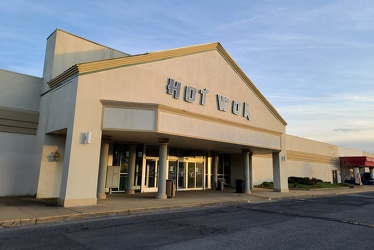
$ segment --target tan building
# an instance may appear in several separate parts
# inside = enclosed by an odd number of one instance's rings
[[[219,43],[206,44],[132,56],[92,42],[57,29],[48,37],[43,78],[36,78],[0,70],[1,94],[8,96],[1,105],[0,129],[2,156],[7,151],[13,155],[0,164],[0,195],[34,195],[38,198],[57,197],[59,205],[70,206],[96,204],[98,198],[105,198],[106,192],[156,192],[156,198],[166,199],[166,180],[173,180],[178,191],[199,190],[215,188],[224,180],[227,186],[235,187],[237,179],[244,179],[243,186],[244,192],[250,193],[253,185],[268,181],[274,181],[274,191],[288,192],[287,178],[292,175],[314,177],[327,181],[340,181],[340,171],[339,156],[348,156],[337,146],[286,135],[286,122],[233,60]],[[355,151],[353,155],[371,155],[365,152]],[[9,89],[10,84],[18,85],[17,89]],[[7,176],[7,183],[3,183],[2,176]],[[20,179],[23,187],[16,187]],[[19,141],[24,141],[24,145],[20,146]]]

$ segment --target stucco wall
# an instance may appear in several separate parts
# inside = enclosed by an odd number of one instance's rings
[[[96,204],[96,197],[101,139],[102,106],[100,102],[100,97],[101,87],[99,83],[93,82],[89,85],[82,84],[78,83],[78,78],[74,78],[65,85],[59,87],[43,96],[41,108],[42,109],[40,123],[38,133],[38,154],[42,155],[39,160],[40,170],[37,197],[59,197],[59,204],[66,206],[70,206]],[[48,162],[46,155],[57,148],[62,152],[62,159],[59,163]],[[84,135],[87,132],[92,132],[91,143],[87,145],[84,140]],[[45,133],[64,133],[63,138],[56,135],[46,135]]]
[[[256,147],[275,149],[280,149],[280,141],[279,136],[267,134],[249,130],[244,128],[240,128],[226,124],[221,124],[201,119],[192,118],[181,115],[172,114],[164,112],[160,112],[158,129],[161,132],[196,138],[202,138],[208,140],[220,141],[242,145],[250,145]]]
[[[41,78],[26,75],[8,71],[0,70],[0,196],[13,195],[35,195],[35,188],[33,188],[36,178],[32,173],[36,170],[32,162],[35,156],[35,145],[36,139],[35,135],[38,122],[39,107],[42,82]]]
[[[46,96],[48,104],[47,105],[46,113],[42,114],[43,116],[43,122],[45,122],[46,127],[44,132],[48,133],[67,128],[73,124],[74,120],[74,112],[76,101],[76,85],[77,79],[75,78],[67,84],[53,90],[49,93]]]
[[[351,149],[350,148],[338,147],[338,152],[340,157],[349,156],[363,156],[374,157],[374,153],[371,153],[359,150]]]
[[[220,119],[238,123],[247,126],[280,133],[284,132],[284,125],[271,114],[266,106],[227,63],[217,51],[211,51],[160,61],[120,68],[82,76],[82,82],[89,84],[95,81],[101,83],[102,87],[101,99],[114,100],[139,103],[152,103],[165,105],[182,111],[185,110],[197,114],[205,115]],[[199,102],[200,95],[197,94],[196,102],[192,103],[184,101],[184,92],[186,86],[193,86],[198,90],[205,89],[209,89],[209,93],[206,98],[206,104],[202,106]],[[245,119],[241,114],[235,115],[231,112],[232,106],[231,106],[233,99],[242,103],[247,102],[250,106],[250,120]],[[180,98],[176,99],[171,95],[167,95],[167,88],[168,78],[172,78],[182,83]],[[217,94],[224,95],[230,99],[228,110],[224,112],[217,109]]]
[[[66,153],[65,149],[67,133],[68,129],[72,127],[74,122],[74,113],[77,91],[77,79],[72,79],[69,83],[58,88],[41,97],[41,113],[37,137],[36,149],[37,153],[37,158],[34,164],[38,167],[37,176],[38,180],[37,185],[37,198],[59,197],[61,189],[63,172],[64,166],[69,164],[69,158]],[[55,151],[58,150],[61,156],[60,162],[52,162],[48,160],[48,155]],[[61,131],[62,135],[47,134],[47,133]]]
[[[32,164],[30,164],[34,156],[35,143],[36,137],[32,135],[26,135],[11,133],[6,133],[0,132],[0,196],[19,195],[33,195],[36,193],[30,193],[30,189],[32,174],[34,170]]]
[[[288,161],[288,168],[289,176],[303,177],[316,178],[326,182],[332,182],[332,170],[338,170],[338,168],[336,168],[329,164],[318,163],[305,161]]]
[[[64,135],[45,135],[45,144],[42,149],[41,157],[40,162],[40,174],[38,177],[38,182],[37,197],[40,198],[59,197],[61,185],[62,176],[62,172],[65,160],[65,144],[66,140]],[[49,155],[57,151],[57,149],[61,157],[59,161],[50,161],[48,158]]]
[[[48,37],[45,58],[43,76],[44,81],[43,92],[49,89],[46,83],[66,70],[75,64],[86,62],[101,60],[119,57],[127,56],[128,54],[115,50],[68,33],[61,30],[56,30]]]
[[[40,97],[42,84],[42,79],[37,77],[21,74],[0,69],[0,107],[6,107],[11,108],[38,112],[39,110]]]
[[[340,168],[339,163],[338,146],[326,143],[307,139],[289,135],[287,135],[286,143],[287,145],[287,160],[289,176],[316,178],[328,182],[332,182],[332,171],[337,170],[339,175]]]
[[[253,155],[252,160],[252,164],[253,178],[252,176],[253,185],[259,185],[265,181],[272,182],[273,180],[273,165],[271,154],[266,154],[264,155]],[[235,187],[235,179],[242,179],[244,175],[243,174],[244,170],[243,169],[243,154],[236,154],[231,156],[231,182],[233,187]]]
[[[271,182],[273,181],[273,167],[272,156],[270,155],[257,155],[259,156],[254,155],[253,160],[253,179],[254,185],[258,185],[264,182],[264,181]]]

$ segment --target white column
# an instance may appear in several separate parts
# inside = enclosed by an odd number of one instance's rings
[[[109,143],[107,142],[102,142],[101,145],[100,155],[99,170],[98,179],[97,194],[97,198],[101,199],[105,199],[106,197],[105,190],[106,176],[108,163],[109,147]]]
[[[167,155],[169,139],[160,139],[159,142],[159,169],[158,174],[159,172],[158,179],[158,190],[156,198],[159,199],[167,199],[166,190],[166,184],[167,164],[167,159],[168,155]]]
[[[370,169],[370,179],[373,180],[374,178],[374,168],[372,167],[368,168]]]
[[[253,171],[252,162],[253,154],[251,151],[249,154],[249,187],[252,192],[253,190]]]
[[[281,156],[279,152],[274,152],[272,153],[273,167],[273,180],[274,186],[273,191],[278,192],[289,192],[288,185],[287,167],[285,166],[286,156],[282,156],[282,163],[281,165],[281,160],[280,158]],[[282,164],[284,164],[284,167],[282,167]]]
[[[354,166],[356,167],[353,167],[354,176],[355,184],[360,184],[359,177],[359,173],[360,175],[359,171],[359,167],[358,166]]]
[[[246,150],[243,149],[242,154],[243,152],[243,163],[244,181],[244,193],[248,193],[247,194],[251,193],[250,188],[250,168],[250,151]]]
[[[129,194],[135,194],[134,183],[135,174],[136,156],[136,145],[130,145],[129,148],[130,148],[129,155],[129,166],[127,180],[127,188],[126,193]]]
[[[218,156],[217,152],[213,152],[212,155],[213,160],[212,167],[212,180],[211,187],[212,189],[216,189],[217,187],[217,180],[218,164]]]

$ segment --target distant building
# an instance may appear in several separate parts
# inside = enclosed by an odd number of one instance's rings
[[[130,55],[95,43],[57,29],[48,37],[43,76],[39,78],[0,70],[0,196],[21,195],[34,195],[38,198],[56,197],[61,206],[70,206],[96,204],[98,198],[105,198],[106,192],[156,192],[156,198],[166,199],[166,180],[174,180],[177,190],[200,190],[216,188],[224,180],[227,186],[235,187],[237,179],[244,179],[244,191],[249,193],[253,185],[268,181],[274,181],[274,191],[288,192],[287,177],[292,176],[314,177],[329,182],[340,182],[345,179],[358,178],[357,173],[363,178],[366,173],[373,178],[373,154],[297,137],[286,134],[286,122],[219,43],[213,43],[135,55]],[[362,156],[359,166],[344,158],[341,164],[340,157]]]

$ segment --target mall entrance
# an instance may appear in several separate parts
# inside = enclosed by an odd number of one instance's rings
[[[175,148],[170,147],[169,151],[166,176],[166,180],[173,180],[178,191],[199,190],[211,189],[212,177],[212,157],[207,151]],[[134,190],[140,192],[157,192],[159,179],[159,146],[143,145],[136,146],[136,154],[134,182]],[[110,189],[109,192],[125,192],[128,188],[129,156],[129,145],[115,143],[113,146],[113,166],[108,166],[106,187]],[[217,178],[225,179],[226,184],[230,184],[231,174],[231,159],[230,155],[224,154],[218,154]]]
[[[169,173],[168,177],[176,182],[177,190],[199,190],[203,189],[204,185],[204,167],[205,163],[204,159],[200,160],[193,159],[183,159],[176,161],[169,161]],[[175,169],[174,173],[170,173],[170,171]]]
[[[167,176],[167,180],[173,180],[176,184],[177,190],[202,190],[204,186],[204,172],[205,160],[203,159],[195,160],[197,159],[182,158],[177,160],[173,159],[169,160],[169,164]],[[145,164],[142,171],[144,174],[142,183],[141,188],[141,192],[156,192],[157,190],[159,162],[159,157],[146,157]]]

